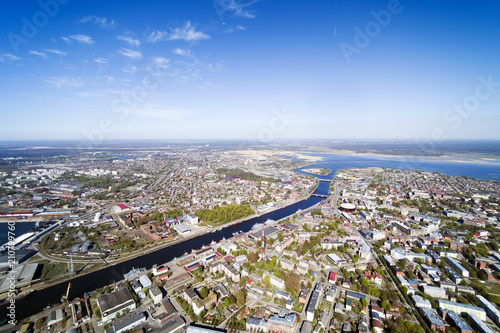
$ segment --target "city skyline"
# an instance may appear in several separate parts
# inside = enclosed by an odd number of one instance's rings
[[[355,4],[344,1],[282,4],[265,1],[237,1],[233,0],[168,2],[152,1],[146,8],[135,2],[80,3],[54,0],[27,4],[8,1],[2,14],[3,37],[0,46],[0,66],[2,70],[2,118],[4,126],[0,140],[74,139],[79,140],[142,139],[255,139],[267,142],[277,139],[297,138],[314,139],[342,138],[445,139],[500,139],[498,105],[500,101],[499,45],[498,40],[499,23],[494,21],[498,5],[493,2],[421,3],[410,1],[365,1]]]

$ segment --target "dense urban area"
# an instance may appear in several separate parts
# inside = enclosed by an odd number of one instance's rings
[[[445,175],[433,172],[379,168],[342,169],[333,171],[323,167],[314,168],[315,158],[287,153],[213,149],[207,146],[194,146],[187,149],[117,153],[98,151],[38,158],[4,158],[0,164],[0,223],[20,229],[23,224],[32,223],[34,227],[25,234],[7,237],[1,248],[0,273],[0,300],[6,308],[15,299],[34,297],[41,290],[59,282],[68,287],[57,304],[42,304],[43,310],[27,318],[2,318],[1,331],[36,332],[188,332],[192,333],[237,332],[320,332],[500,332],[500,281],[499,224],[500,182]],[[78,295],[71,295],[73,278],[205,235],[288,206],[311,197],[321,197],[316,204],[279,220],[266,219],[247,232],[236,232],[230,237],[191,250],[167,262],[158,262],[152,267],[136,267],[109,285]],[[325,194],[315,192],[324,180],[330,184]]]

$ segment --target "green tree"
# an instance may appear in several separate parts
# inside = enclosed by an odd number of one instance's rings
[[[246,301],[246,294],[244,290],[245,289],[239,289],[235,294],[236,300],[236,304],[237,302],[238,307],[241,307],[245,305]]]

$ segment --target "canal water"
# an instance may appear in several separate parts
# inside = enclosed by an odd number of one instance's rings
[[[145,267],[149,269],[155,264],[162,264],[167,262],[186,253],[190,253],[192,249],[199,249],[204,245],[209,245],[212,241],[219,242],[224,238],[228,239],[233,236],[233,233],[240,231],[245,232],[250,231],[255,224],[264,222],[269,219],[278,220],[294,214],[299,210],[304,210],[324,200],[324,198],[312,196],[307,199],[248,220],[235,225],[228,226],[217,232],[205,234],[181,243],[149,253],[116,265],[108,267],[98,271],[78,277],[78,276],[71,280],[72,285],[69,295],[69,299],[83,296],[85,292],[91,291],[123,279],[123,275],[133,268]],[[27,317],[39,312],[49,304],[56,304],[60,302],[61,297],[66,291],[68,282],[64,282],[36,292],[16,301],[16,319],[19,320]],[[329,186],[329,182],[320,182],[314,194],[328,194]],[[0,318],[7,318],[7,305],[3,305],[0,309]]]

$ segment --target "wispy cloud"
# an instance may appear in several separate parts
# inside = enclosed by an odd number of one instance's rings
[[[168,32],[164,31],[157,30],[155,31],[154,31],[148,36],[147,41],[150,42],[154,43],[160,41],[164,41],[168,35]]]
[[[74,78],[67,76],[63,76],[59,77],[50,77],[44,81],[60,89],[63,88],[70,88],[83,86],[84,84],[82,80],[78,78]]]
[[[165,69],[169,67],[170,60],[166,58],[160,56],[158,57],[154,57],[152,60],[152,62],[155,67],[155,68],[164,70]]]
[[[191,25],[191,24],[188,20],[183,27],[173,29],[173,30],[169,37],[169,40],[177,40],[194,41],[206,39],[211,38],[206,34],[204,33],[199,31],[195,31],[195,27]]]
[[[96,25],[102,28],[107,28],[114,27],[116,23],[115,22],[114,20],[108,20],[108,19],[104,17],[94,16],[87,16],[82,18],[79,22],[82,23],[91,23]]]
[[[7,54],[0,54],[0,62],[12,61],[16,61],[21,60],[21,58],[10,53],[5,53]]]
[[[30,50],[29,53],[35,55],[40,56],[44,58],[48,58],[47,57],[46,53],[33,50]]]
[[[108,59],[104,58],[97,58],[93,60],[95,62],[101,64],[106,64],[108,63]]]
[[[177,48],[172,52],[178,55],[185,56],[189,56],[191,55],[190,50],[178,48]]]
[[[117,40],[118,39],[127,43],[131,46],[135,46],[137,49],[141,44],[141,42],[137,39],[131,38],[133,37],[123,36],[117,36]]]
[[[115,77],[111,76],[103,76],[103,78],[105,78],[108,84],[111,83],[115,82],[116,81]]]
[[[116,52],[124,56],[128,57],[132,59],[138,59],[142,58],[142,56],[141,52],[132,50],[126,48],[122,48]]]
[[[67,37],[61,37],[61,39],[62,39],[68,43],[71,43],[71,40],[74,40],[80,43],[90,45],[95,43],[90,36],[86,35],[78,34],[76,35],[71,35]]]
[[[246,30],[246,27],[242,26],[243,25],[238,24],[236,28],[238,30]]]
[[[230,12],[230,15],[235,16],[249,18],[253,18],[256,16],[248,10],[246,8],[260,0],[255,0],[244,3],[240,2],[236,0],[216,0],[215,3],[216,8],[219,12],[220,17],[226,12]]]
[[[55,49],[43,49],[45,52],[55,54],[62,56],[68,55],[67,54],[67,52],[62,51]]]
[[[135,66],[128,66],[122,69],[122,71],[126,73],[134,73],[136,72],[138,68]]]
[[[196,27],[192,25],[190,21],[187,21],[183,27],[171,29],[170,33],[160,30],[153,31],[147,39],[148,42],[154,42],[170,40],[198,41],[199,40],[208,39],[211,37],[206,34],[200,31],[196,31]]]

